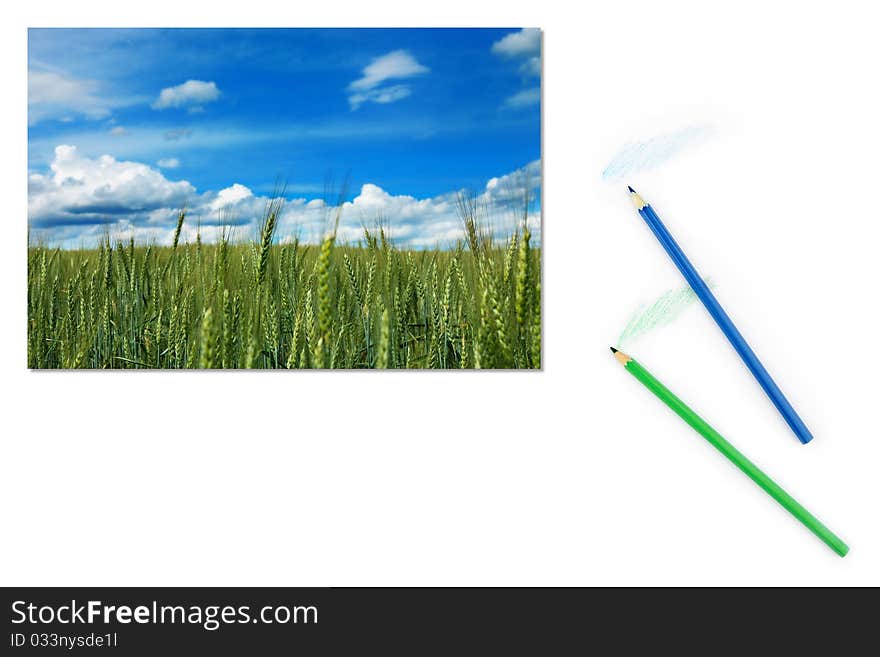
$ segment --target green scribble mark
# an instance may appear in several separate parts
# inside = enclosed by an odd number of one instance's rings
[[[649,332],[663,326],[669,325],[674,321],[698,298],[690,287],[686,285],[682,288],[669,290],[650,305],[642,304],[633,314],[618,339],[618,344],[622,346],[629,344]],[[709,288],[714,288],[714,283],[707,277],[706,282]]]

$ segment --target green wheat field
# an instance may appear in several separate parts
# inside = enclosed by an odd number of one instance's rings
[[[172,246],[140,245],[133,239],[113,242],[108,236],[94,249],[66,250],[31,244],[28,249],[28,367],[33,368],[165,368],[328,368],[349,369],[372,368],[541,368],[541,249],[533,247],[525,219],[506,240],[494,240],[462,203],[466,239],[450,250],[401,250],[394,247],[381,224],[364,230],[358,244],[339,244],[333,227],[319,245],[303,245],[296,239],[279,245],[275,231],[281,202],[270,202],[258,238],[248,243],[233,241],[226,229],[217,243],[180,243],[179,237],[187,212],[180,212]]]

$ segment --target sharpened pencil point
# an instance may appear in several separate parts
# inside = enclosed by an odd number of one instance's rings
[[[611,350],[614,356],[622,365],[626,366],[632,359],[632,358],[623,352],[611,346]]]
[[[640,211],[647,205],[640,195],[630,186],[627,186],[631,194],[631,198],[637,210]]]

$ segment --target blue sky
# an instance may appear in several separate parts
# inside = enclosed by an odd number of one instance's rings
[[[287,226],[308,240],[311,222],[316,222],[329,174],[338,181],[349,175],[347,224],[352,234],[367,213],[383,213],[393,226],[399,213],[399,241],[422,247],[456,238],[446,205],[451,193],[466,187],[484,195],[491,205],[526,166],[535,185],[540,181],[540,37],[538,30],[502,29],[174,29],[150,30],[30,29],[29,34],[29,221],[43,240],[74,246],[108,230],[164,242],[177,204],[185,201],[207,225],[223,206],[233,207],[240,223],[247,224],[259,211],[279,178],[287,181]]]

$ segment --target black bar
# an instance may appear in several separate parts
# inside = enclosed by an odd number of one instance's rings
[[[180,654],[303,655],[474,654],[596,655],[694,651],[707,655],[736,648],[760,655],[775,649],[789,655],[797,640],[807,640],[809,649],[818,649],[826,642],[838,655],[847,644],[864,645],[857,638],[874,627],[874,606],[857,599],[858,590],[754,589],[603,589],[316,588],[2,588],[4,628],[2,655],[41,653],[144,655],[155,657]]]

